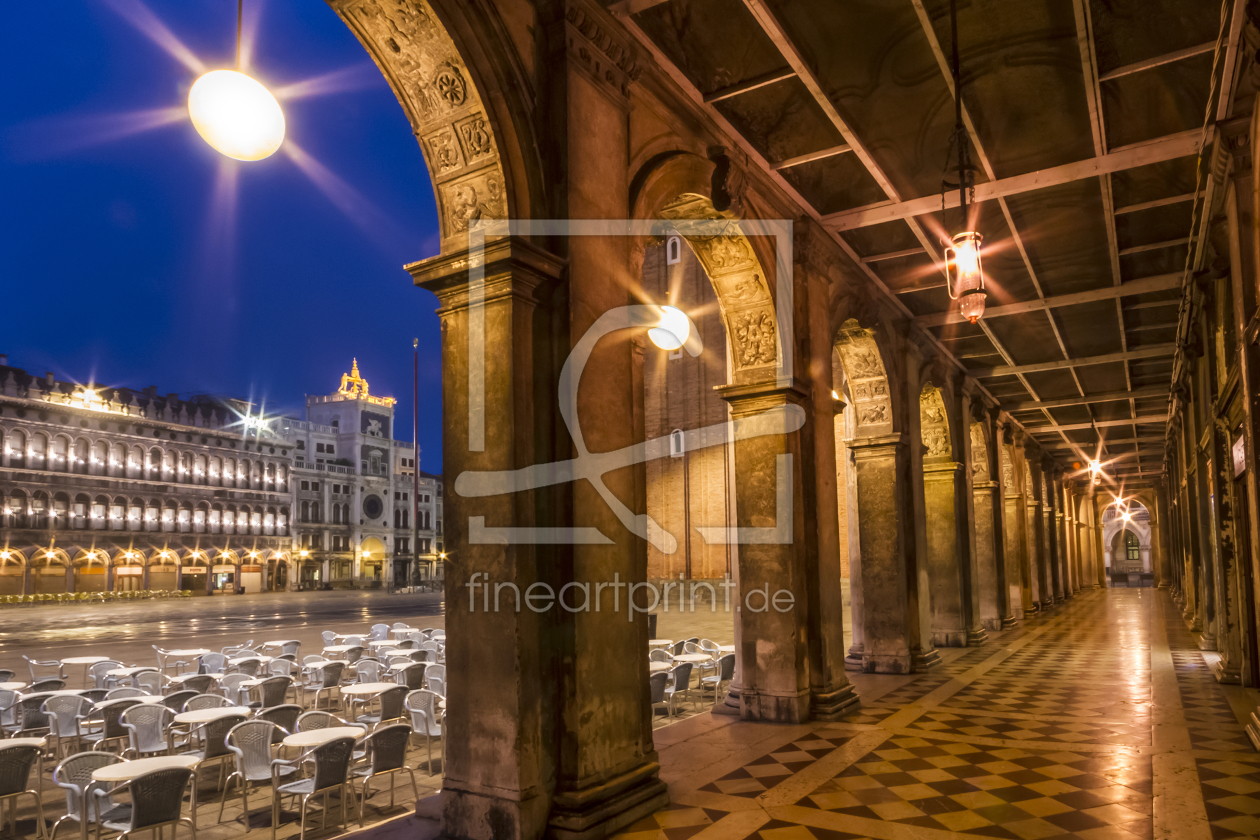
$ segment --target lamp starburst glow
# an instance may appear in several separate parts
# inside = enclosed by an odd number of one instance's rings
[[[952,237],[952,246],[946,249],[946,265],[948,280],[948,291],[951,298],[960,300],[960,313],[974,324],[984,315],[985,307],[984,276],[980,252],[983,239],[979,232],[965,231]]]
[[[661,349],[671,351],[681,348],[686,342],[690,334],[690,319],[680,310],[671,306],[661,306],[661,322],[655,327],[648,330],[648,335],[652,342]]]
[[[203,139],[214,149],[227,157],[243,161],[263,160],[278,150],[285,137],[285,119],[279,103],[267,88],[248,75],[234,70],[214,70],[199,77],[190,90],[188,104],[189,114],[194,126]]]

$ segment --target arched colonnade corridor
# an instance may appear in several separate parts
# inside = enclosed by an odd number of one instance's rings
[[[329,0],[392,84],[428,163],[438,205],[441,254],[406,267],[440,301],[447,529],[448,694],[441,801],[425,808],[451,837],[751,836],[906,837],[908,828],[989,836],[1229,836],[1215,790],[1257,784],[1259,770],[1224,682],[1254,686],[1244,665],[1256,631],[1250,586],[1254,510],[1246,320],[1256,309],[1250,195],[1252,57],[1238,46],[1259,31],[1239,4],[1170,7],[1125,41],[1130,10],[1020,0],[1013,16],[969,6],[958,21],[974,60],[958,130],[977,161],[974,196],[992,288],[985,320],[970,324],[952,306],[940,276],[941,244],[961,221],[938,182],[955,90],[943,55],[944,7],[908,0],[868,16],[857,4],[826,9],[788,2],[433,0]],[[648,588],[682,579],[731,589],[734,672],[709,693],[710,712],[658,729],[648,664]],[[499,594],[542,586],[583,607],[499,608]],[[667,303],[686,313],[689,338],[666,350],[649,333]],[[1227,501],[1225,442],[1234,429],[1247,443]],[[1104,84],[1134,75],[1168,97]],[[1116,511],[1142,522],[1103,539]],[[1169,46],[1214,35],[1212,51]],[[1214,415],[1232,388],[1241,395],[1219,422]],[[1177,240],[1197,218],[1211,220],[1203,233]],[[1148,432],[1171,421],[1168,448]]]

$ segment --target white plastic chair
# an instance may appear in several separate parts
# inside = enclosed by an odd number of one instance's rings
[[[227,734],[225,740],[226,747],[234,756],[234,769],[227,779],[217,822],[222,823],[223,812],[233,780],[240,782],[243,812],[247,823],[249,811],[248,794],[251,783],[256,786],[268,784],[275,778],[282,778],[297,772],[297,765],[284,762],[274,762],[272,750],[279,727],[270,721],[262,720],[249,720],[234,726]]]
[[[425,735],[428,754],[428,773],[433,776],[432,751],[432,741],[435,737],[440,740],[442,736],[442,720],[444,716],[437,707],[437,701],[443,698],[431,690],[419,689],[408,693],[404,702],[405,707],[410,714],[413,732]]]
[[[140,704],[126,709],[120,717],[121,724],[128,732],[128,747],[125,754],[130,758],[138,758],[142,756],[164,754],[168,751],[167,728],[173,717],[173,712],[164,704]]]

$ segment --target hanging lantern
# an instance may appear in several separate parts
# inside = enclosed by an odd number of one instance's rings
[[[981,259],[982,236],[974,231],[965,231],[954,236],[951,245],[945,250],[948,292],[951,299],[960,301],[960,311],[973,325],[983,316],[985,309],[984,275]]]

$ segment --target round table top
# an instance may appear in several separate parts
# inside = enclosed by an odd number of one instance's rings
[[[700,663],[713,661],[711,655],[700,653],[685,653],[673,657],[675,663],[680,662]]]
[[[35,738],[20,738],[0,739],[0,749],[19,746],[24,747],[44,747],[46,740],[45,738]]]
[[[84,691],[89,689],[62,689],[58,690],[31,692],[22,696],[26,697],[39,696],[44,697],[67,696],[81,696]]]
[[[350,737],[357,739],[365,735],[366,731],[360,727],[340,726],[295,733],[285,737],[282,742],[285,746],[302,748],[317,746],[339,738]]]
[[[735,653],[737,648],[733,645],[718,645],[718,650],[723,653]]]
[[[113,669],[108,671],[106,675],[118,677],[129,677],[141,672],[150,671],[156,672],[157,668],[150,666],[134,666],[130,667]]]
[[[19,691],[25,689],[28,685],[28,683],[22,682],[4,682],[0,684],[0,690]]]
[[[407,649],[386,649],[377,651],[378,656],[396,656],[408,655],[411,651]]]
[[[668,671],[673,667],[671,663],[656,661],[649,661],[649,667],[650,673],[654,673],[662,671]]]
[[[342,687],[340,692],[344,695],[349,695],[353,696],[378,694],[383,691],[393,688],[397,688],[398,684],[386,682],[374,682],[372,683],[361,683]]]
[[[127,702],[132,704],[137,703],[159,703],[165,698],[155,695],[143,695],[145,696],[129,697],[125,698],[121,697],[102,700],[93,705],[93,709],[98,710],[117,703]]]
[[[185,712],[175,715],[174,722],[179,723],[206,723],[230,715],[249,715],[252,710],[247,707],[230,706],[228,707],[218,707]]]
[[[670,646],[674,644],[674,640],[664,639],[652,639],[647,643],[651,646],[655,646],[659,647],[666,646]]]
[[[177,649],[164,652],[169,656],[184,657],[197,657],[213,652],[208,649]]]
[[[362,647],[355,645],[334,645],[332,646],[325,646],[323,649],[324,652],[343,653],[353,649],[356,647]]]
[[[92,772],[93,780],[103,782],[124,782],[153,771],[175,768],[193,768],[200,760],[194,756],[176,755],[178,756],[160,756],[121,762],[98,768]]]
[[[271,657],[259,654],[251,654],[233,658],[228,660],[229,664],[234,665],[238,665],[247,661],[256,660],[265,663],[272,661],[273,657]]]
[[[195,677],[204,676],[208,676],[215,680],[221,679],[224,675],[221,673],[209,673],[205,674],[195,673],[187,673],[168,678],[171,683],[182,683]]]
[[[88,666],[106,661],[110,661],[111,657],[103,656],[78,656],[61,660],[61,665],[81,665]]]
[[[404,628],[391,628],[390,633],[395,635],[416,632],[418,628],[410,627],[406,627]]]
[[[397,640],[385,639],[371,639],[367,640],[367,644],[372,647],[383,647],[397,644]]]

